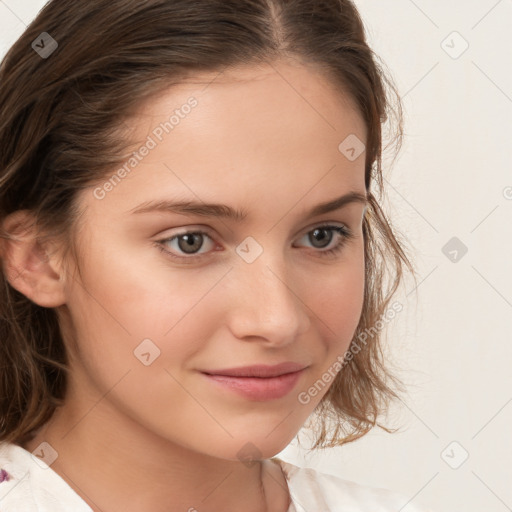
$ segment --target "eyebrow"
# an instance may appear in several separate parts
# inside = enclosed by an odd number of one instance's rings
[[[187,215],[195,215],[205,217],[212,217],[228,219],[238,222],[244,221],[248,216],[247,210],[241,209],[236,209],[224,204],[189,201],[180,201],[161,200],[157,201],[147,201],[128,211],[133,214],[139,214],[151,212],[166,212]],[[368,201],[367,195],[352,191],[344,195],[335,199],[317,205],[310,210],[307,214],[310,218],[316,216],[334,211],[353,203],[361,203],[366,205]]]

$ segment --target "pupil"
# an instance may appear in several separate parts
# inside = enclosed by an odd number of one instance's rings
[[[318,241],[322,241],[322,239],[329,239],[325,245],[328,245],[330,241],[329,236],[322,236],[318,234],[323,232],[325,234],[327,230],[325,229],[315,229],[313,233],[314,238]]]
[[[182,250],[187,253],[189,252],[192,253],[199,249],[199,248],[201,244],[195,243],[194,242],[194,238],[202,236],[198,234],[185,234],[187,235],[182,235],[179,240],[179,245]],[[186,244],[182,245],[181,241],[184,240]],[[196,246],[198,247],[194,247],[194,245]]]

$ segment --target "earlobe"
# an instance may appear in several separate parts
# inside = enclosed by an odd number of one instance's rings
[[[1,256],[4,275],[11,286],[35,303],[44,307],[57,307],[65,303],[63,272],[57,264],[55,254],[50,254],[48,249],[43,247],[39,239],[34,218],[28,210],[21,210],[8,215],[2,223],[3,233]]]

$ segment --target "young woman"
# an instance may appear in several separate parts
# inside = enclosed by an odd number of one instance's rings
[[[373,427],[396,391],[380,351],[378,321],[392,310],[391,297],[401,281],[403,264],[413,269],[380,208],[382,126],[391,111],[385,77],[365,39],[363,23],[349,0],[90,0],[86,2],[50,1],[4,57],[0,70],[0,202],[2,278],[0,309],[0,511],[236,511],[254,512],[331,511],[420,511],[407,497],[389,490],[370,488],[276,458],[311,417],[318,431],[314,448],[340,445],[361,437]]]

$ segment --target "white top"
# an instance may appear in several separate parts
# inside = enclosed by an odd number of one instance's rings
[[[64,479],[42,460],[36,457],[30,452],[15,444],[2,442],[0,446],[0,512],[93,512],[89,506],[68,484]],[[273,460],[280,464],[287,481],[291,499],[291,503],[288,512],[431,512],[411,503],[406,496],[384,489],[365,486],[309,468],[302,468],[274,457]]]

